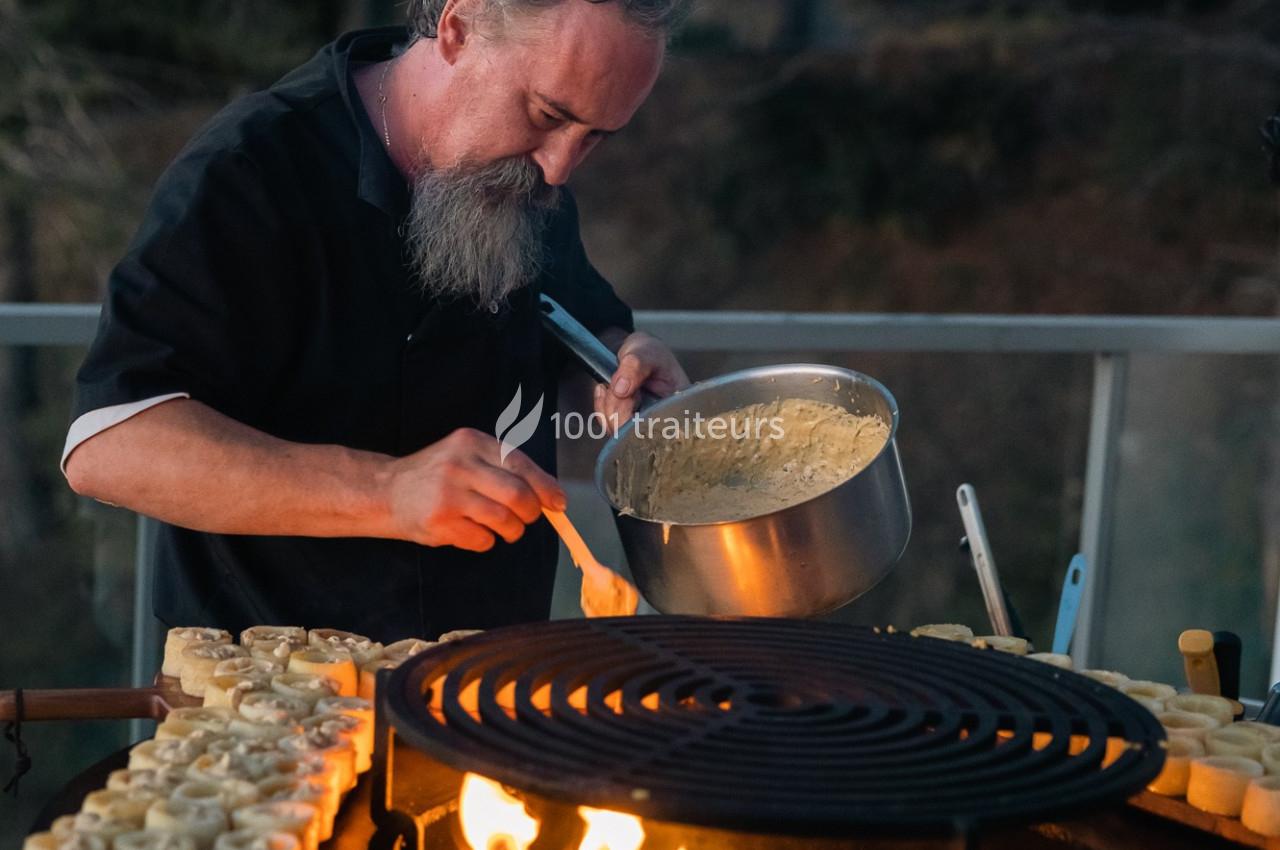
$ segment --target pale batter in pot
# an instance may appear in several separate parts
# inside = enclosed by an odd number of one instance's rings
[[[702,421],[700,429],[684,428],[675,433],[653,430],[648,451],[636,453],[643,469],[617,468],[615,499],[628,514],[668,523],[693,523],[733,521],[768,513],[805,501],[840,484],[866,467],[889,441],[889,425],[876,416],[858,415],[830,403],[794,398],[745,406]],[[710,425],[716,420],[723,420],[717,428]]]

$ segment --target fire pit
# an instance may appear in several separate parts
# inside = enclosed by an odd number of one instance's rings
[[[1132,795],[1157,774],[1163,762],[1162,729],[1148,712],[1110,687],[1045,664],[944,641],[827,623],[788,620],[641,617],[548,623],[497,630],[430,650],[380,680],[372,813],[379,830],[373,846],[459,847],[609,847],[613,850],[660,847],[745,846],[917,846],[922,839],[965,847],[987,826],[1040,821]],[[585,834],[615,837],[583,844]]]

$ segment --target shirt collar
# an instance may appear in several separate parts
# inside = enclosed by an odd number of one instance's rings
[[[334,69],[340,91],[357,132],[359,141],[358,196],[391,217],[400,218],[408,208],[409,186],[390,158],[381,133],[375,126],[374,117],[368,114],[355,84],[353,72],[357,66],[370,62],[383,61],[392,57],[394,47],[408,41],[406,27],[398,26],[362,30],[346,34],[335,43]]]

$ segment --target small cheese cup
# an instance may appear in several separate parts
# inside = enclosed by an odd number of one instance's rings
[[[241,717],[251,722],[279,726],[293,725],[311,714],[311,706],[302,700],[282,695],[273,691],[263,691],[247,694],[242,700],[238,710]]]
[[[1234,728],[1250,729],[1256,732],[1264,738],[1268,744],[1269,743],[1280,741],[1280,726],[1276,726],[1271,724],[1257,721],[1238,721],[1233,724]]]
[[[1136,695],[1162,701],[1166,700],[1176,695],[1176,688],[1167,684],[1148,680],[1131,680],[1120,688],[1126,694],[1132,696]]]
[[[297,735],[289,736],[280,740],[279,745],[282,752],[296,758],[311,753],[319,755],[332,765],[337,772],[339,785],[344,792],[356,785],[356,756],[354,746],[351,742],[323,729],[312,728]]]
[[[304,850],[316,850],[318,843],[318,824],[320,812],[314,805],[298,801],[276,801],[256,804],[238,810],[232,814],[232,822],[236,829],[250,829],[288,832],[298,837]]]
[[[386,645],[384,649],[383,657],[398,664],[436,645],[437,642],[426,641],[416,638],[408,638]]]
[[[288,659],[267,659],[254,656],[251,649],[250,654],[222,660],[214,667],[214,676],[236,675],[269,677],[283,671]]]
[[[928,637],[957,642],[967,642],[974,638],[974,633],[970,627],[960,624],[927,624],[911,630],[910,635],[914,637]]]
[[[96,815],[101,818],[126,821],[141,827],[148,807],[159,797],[156,793],[142,790],[123,790],[101,789],[89,793],[82,802],[81,811]]]
[[[205,685],[214,675],[218,675],[217,669],[220,663],[226,660],[248,656],[248,651],[239,645],[198,642],[189,645],[182,651],[179,662],[179,681],[182,692],[190,696],[203,697]]]
[[[1260,755],[1260,762],[1263,764],[1265,772],[1269,775],[1280,775],[1280,742],[1265,744]]]
[[[114,839],[119,835],[138,829],[140,825],[136,821],[104,816],[83,811],[71,817],[69,821],[55,821],[51,830],[60,841],[78,835],[98,837],[109,847]]]
[[[1218,721],[1208,715],[1177,711],[1165,711],[1156,716],[1170,738],[1181,737],[1193,738],[1203,743],[1208,731],[1221,727]]]
[[[1215,756],[1236,756],[1260,761],[1261,751],[1268,741],[1258,731],[1248,728],[1238,728],[1234,724],[1211,730],[1206,734],[1205,743],[1207,754]]]
[[[355,768],[358,774],[370,770],[373,746],[373,730],[371,724],[367,721],[355,716],[333,714],[335,715],[314,715],[300,723],[304,730],[319,728],[351,743],[355,751]]]
[[[1181,738],[1171,738],[1165,742],[1166,759],[1160,774],[1146,787],[1152,792],[1163,796],[1180,797],[1186,794],[1189,777],[1191,759],[1205,755],[1204,744],[1198,740],[1188,737]]]
[[[1063,669],[1069,670],[1073,670],[1073,662],[1071,656],[1066,654],[1054,653],[1031,653],[1026,656],[1029,660],[1033,660]]]
[[[130,752],[128,764],[129,769],[157,769],[167,766],[181,767],[189,764],[204,753],[208,740],[204,738],[183,738],[181,739],[146,740],[134,746]]]
[[[402,662],[385,657],[362,666],[359,671],[358,680],[358,697],[372,702],[376,700],[377,684],[377,674],[379,670],[396,668]]]
[[[254,782],[244,779],[229,777],[216,782],[205,780],[191,780],[175,789],[169,799],[176,801],[218,806],[225,812],[258,802],[260,795],[257,786]]]
[[[336,696],[340,688],[337,682],[327,677],[306,673],[282,673],[271,677],[271,688],[274,692],[306,703],[313,712],[317,702],[322,698]]]
[[[307,631],[304,627],[296,626],[284,626],[261,625],[244,629],[240,634],[240,643],[248,647],[258,640],[273,641],[286,641],[300,647],[307,645]]]
[[[990,649],[1014,655],[1025,656],[1029,652],[1030,644],[1026,639],[1010,636],[985,635],[974,637],[968,641],[971,646],[982,649]]]
[[[227,818],[224,811],[216,806],[168,800],[158,800],[147,810],[144,829],[190,836],[199,850],[211,850],[215,838],[227,829]]]
[[[272,675],[286,671],[289,657],[292,652],[307,648],[305,642],[301,644],[296,644],[286,640],[257,640],[247,646],[252,659],[271,668],[268,672]]]
[[[278,831],[263,831],[251,829],[237,829],[223,834],[215,841],[213,850],[301,850],[302,844],[298,837],[290,833]]]
[[[344,651],[349,654],[357,667],[382,657],[385,648],[382,644],[362,635],[334,629],[314,629],[309,632],[308,639],[309,645],[320,649]]]
[[[160,832],[136,831],[116,836],[111,850],[196,850],[196,842],[189,836]]]
[[[1222,726],[1232,723],[1235,715],[1235,706],[1232,701],[1222,697],[1203,694],[1177,694],[1166,699],[1165,704],[1168,711],[1180,711],[1206,715],[1214,718]]]
[[[343,650],[327,648],[310,647],[306,649],[293,652],[289,658],[287,673],[306,673],[328,678],[337,683],[339,696],[358,696],[358,677],[357,668],[350,653]]]
[[[1113,671],[1094,669],[1080,671],[1082,675],[1114,688],[1120,689],[1131,681],[1125,674]]]
[[[314,805],[319,813],[317,824],[317,836],[321,843],[332,837],[334,824],[340,799],[331,798],[328,787],[317,781],[311,781],[297,776],[278,775],[263,780],[257,784],[263,802],[290,801],[300,801]]]
[[[1280,837],[1280,776],[1265,776],[1252,780],[1246,790],[1241,813],[1241,821],[1245,827],[1255,832],[1268,837]]]
[[[225,674],[215,676],[207,682],[203,696],[203,705],[207,708],[226,708],[237,713],[241,701],[247,693],[266,690],[270,690],[270,680],[264,675]]]
[[[198,642],[217,644],[231,644],[231,634],[225,630],[196,627],[177,627],[169,630],[166,636],[161,673],[166,676],[175,677],[180,676],[182,665],[182,653],[189,646]]]
[[[106,786],[108,790],[135,791],[143,791],[151,793],[158,797],[167,797],[175,787],[187,780],[185,765],[155,769],[118,769],[109,774]]]
[[[225,731],[230,720],[237,716],[235,711],[224,708],[196,707],[182,707],[170,711],[166,716],[165,721],[181,721],[189,723],[197,728],[216,733]]]
[[[1229,756],[1206,756],[1193,759],[1190,765],[1186,801],[1196,808],[1215,814],[1233,817],[1240,815],[1246,790],[1250,781],[1263,775],[1263,768],[1260,763],[1246,758]]]

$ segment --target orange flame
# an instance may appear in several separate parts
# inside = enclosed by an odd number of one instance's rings
[[[464,778],[459,801],[461,826],[464,838],[472,850],[527,850],[536,838],[539,830],[539,821],[527,813],[522,802],[508,793],[496,782],[472,773],[467,773]]]
[[[639,850],[645,839],[645,834],[639,818],[623,813],[580,806],[578,812],[587,825],[586,832],[578,850]]]

